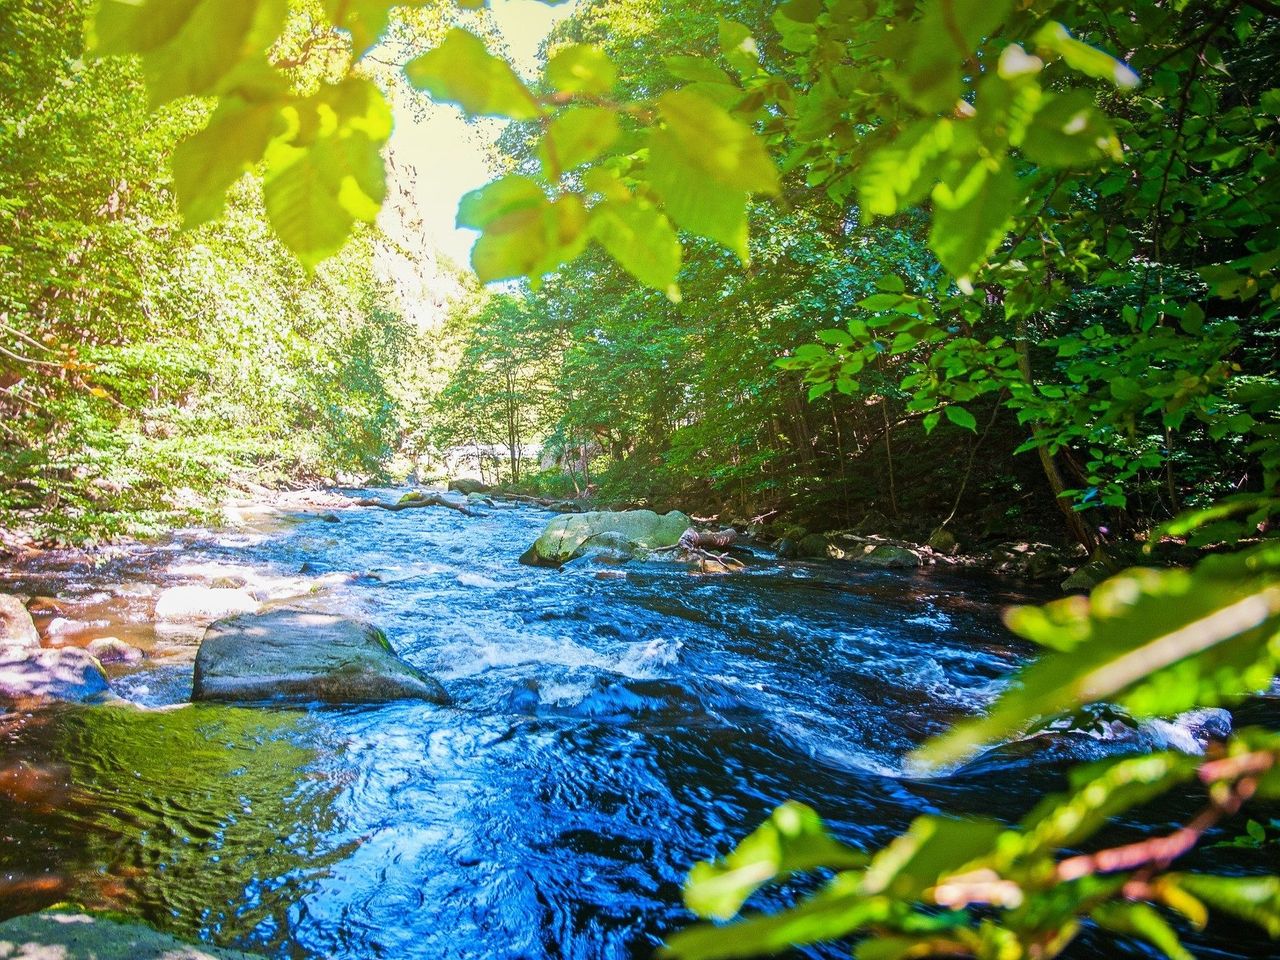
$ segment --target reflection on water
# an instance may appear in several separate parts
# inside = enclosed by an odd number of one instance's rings
[[[999,607],[1019,598],[998,585],[821,564],[785,565],[757,556],[745,575],[706,579],[660,563],[629,568],[625,577],[598,578],[594,568],[528,569],[514,562],[549,515],[508,509],[474,520],[447,511],[344,512],[340,526],[307,519],[231,534],[194,533],[98,567],[57,562],[21,573],[16,586],[58,599],[45,614],[83,623],[106,618],[115,633],[149,648],[154,659],[113,679],[118,691],[152,708],[58,709],[0,725],[0,916],[21,913],[62,898],[143,917],[171,932],[285,957],[616,958],[649,956],[664,933],[687,922],[678,888],[691,862],[727,848],[784,798],[798,798],[820,809],[843,837],[862,847],[882,843],[919,812],[985,810],[1016,817],[1059,781],[1062,761],[1100,750],[1088,737],[1009,747],[952,777],[916,780],[902,776],[905,752],[958,715],[982,708],[1025,653],[998,626]],[[441,678],[457,701],[450,709],[415,703],[309,710],[179,705],[188,697],[195,637],[159,631],[150,623],[157,585],[193,580],[233,582],[308,608],[360,615],[382,626],[403,657]],[[1211,927],[1202,956],[1267,956],[1263,944],[1219,939]],[[1194,808],[1191,799],[1170,801],[1155,814],[1172,822]],[[1123,956],[1128,948],[1085,944],[1074,956]]]

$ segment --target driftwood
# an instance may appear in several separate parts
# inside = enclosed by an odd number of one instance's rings
[[[438,494],[423,494],[392,504],[374,498],[365,498],[354,500],[352,505],[377,507],[390,511],[396,512],[407,509],[424,507],[441,506],[457,511],[468,516],[480,516],[475,512],[464,505],[451,500]]]
[[[745,564],[725,553],[714,553],[712,549],[725,551],[736,542],[738,534],[734,528],[728,528],[718,531],[699,531],[691,527],[681,535],[677,543],[670,547],[660,548],[659,552],[670,550],[676,551],[684,558],[697,559],[700,569],[705,570],[708,561],[716,562],[727,568],[743,568]]]

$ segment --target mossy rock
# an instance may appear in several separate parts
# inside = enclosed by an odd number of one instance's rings
[[[932,533],[928,540],[928,546],[937,553],[951,556],[958,548],[958,541],[952,533],[944,528],[939,528]]]
[[[466,495],[487,492],[492,488],[478,479],[468,478],[457,478],[452,480],[448,484],[448,490]]]
[[[825,558],[829,555],[828,550],[829,543],[826,535],[816,534],[809,534],[798,541],[798,552],[801,557],[810,558]]]
[[[1111,572],[1104,564],[1094,561],[1080,567],[1061,583],[1061,587],[1064,592],[1086,592],[1091,590],[1110,576]]]
[[[692,525],[689,517],[677,510],[661,515],[649,510],[600,511],[563,515],[550,521],[539,538],[520,560],[524,563],[534,565],[559,566],[581,555],[585,544],[603,534],[616,534],[643,550],[650,551],[675,545],[683,533]]]
[[[258,956],[217,947],[187,943],[139,923],[131,923],[71,910],[56,909],[18,917],[0,923],[0,958],[56,958],[60,960],[253,960]]]
[[[887,568],[916,568],[920,566],[920,558],[911,551],[901,547],[885,544],[881,544],[857,558],[859,563],[868,566]]]

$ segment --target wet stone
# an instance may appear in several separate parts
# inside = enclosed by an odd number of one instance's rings
[[[0,648],[0,707],[25,707],[51,701],[78,702],[101,702],[111,698],[110,691],[100,663],[87,651],[79,648],[37,649],[9,646]]]
[[[196,657],[192,699],[248,702],[270,700],[346,702],[379,702],[409,698],[447,704],[449,697],[438,681],[395,657],[383,632],[366,623],[329,614],[283,609],[257,615],[242,615],[218,621],[207,629]]]

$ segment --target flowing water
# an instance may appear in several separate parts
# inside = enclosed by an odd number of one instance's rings
[[[883,843],[921,812],[991,812],[1012,820],[1061,782],[1066,761],[1189,738],[1178,728],[1152,729],[1125,746],[1071,734],[1010,744],[947,776],[920,778],[904,765],[907,751],[956,717],[983,708],[1028,651],[1002,630],[999,609],[1027,598],[996,581],[862,569],[839,563],[782,563],[758,553],[740,575],[696,576],[680,564],[654,563],[611,569],[573,564],[560,571],[522,567],[515,560],[552,515],[519,507],[469,519],[449,510],[345,510],[336,524],[311,514],[262,519],[231,532],[194,531],[96,566],[73,558],[9,572],[0,589],[58,598],[35,606],[45,627],[70,643],[108,632],[150,650],[146,665],[113,673],[116,692],[150,709],[66,707],[0,720],[0,918],[64,900],[141,917],[170,932],[285,958],[617,958],[650,956],[665,934],[691,920],[680,904],[680,883],[692,862],[726,850],[786,798],[816,806],[842,838],[863,848]],[[152,624],[155,591],[166,584],[228,579],[298,606],[358,616],[383,627],[400,656],[441,679],[456,701],[447,709],[416,702],[350,707],[189,705],[193,633]],[[1274,957],[1273,945],[1231,923],[1193,938],[1201,957]],[[1196,855],[1201,866],[1265,867],[1267,852],[1209,849]],[[1075,957],[1146,956],[1140,948],[1084,939],[1071,950]],[[1147,820],[1172,823],[1197,807],[1188,797],[1157,806]],[[1247,708],[1274,722],[1266,703]]]

